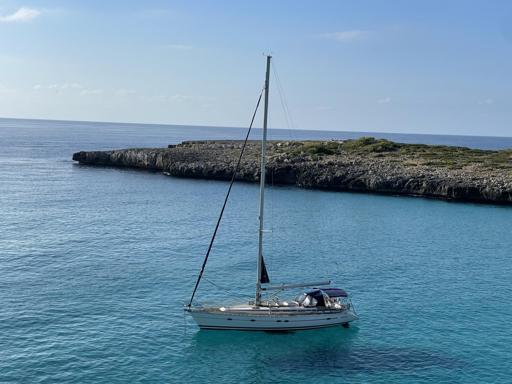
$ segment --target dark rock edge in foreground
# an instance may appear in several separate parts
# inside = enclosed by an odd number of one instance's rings
[[[484,203],[501,204],[512,204],[512,150],[491,151],[457,147],[414,144],[403,144],[371,138],[362,138],[357,140],[335,141],[273,141],[268,143],[268,181],[278,185],[293,185],[304,188],[417,196]],[[103,151],[76,152],[72,159],[86,165],[135,168],[163,172],[169,176],[204,179],[230,180],[243,143],[239,141],[187,141],[177,145],[170,145],[166,148],[139,148]],[[260,141],[249,141],[236,179],[248,182],[259,182],[259,161]]]

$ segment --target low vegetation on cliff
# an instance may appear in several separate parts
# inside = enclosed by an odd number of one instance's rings
[[[359,154],[363,156],[386,157],[392,161],[406,161],[407,165],[413,166],[422,165],[441,167],[446,167],[452,169],[461,169],[467,166],[477,165],[482,168],[512,170],[512,149],[498,151],[474,149],[469,148],[440,145],[410,144],[397,143],[384,139],[376,139],[372,137],[363,137],[355,140],[335,141],[317,141],[285,142],[277,146],[277,152],[293,156],[302,155],[312,155],[314,160],[331,156],[341,155],[347,153]]]

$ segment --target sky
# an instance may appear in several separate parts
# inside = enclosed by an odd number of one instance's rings
[[[261,1],[106,1],[0,0],[0,117],[246,127],[264,81],[265,53],[272,53],[274,66],[270,88],[270,126],[278,128],[415,133],[512,136],[512,1],[362,0],[305,1],[301,0]],[[290,113],[285,115],[283,103]]]

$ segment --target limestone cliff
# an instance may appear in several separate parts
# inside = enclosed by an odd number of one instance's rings
[[[420,196],[487,203],[512,204],[512,150],[494,151],[457,147],[404,144],[370,138],[363,138],[358,140],[336,141],[292,141],[268,143],[268,179],[275,184],[295,185],[299,187],[343,191],[369,192]],[[179,177],[226,180],[230,179],[242,145],[241,141],[191,141],[163,148],[147,148],[84,152],[75,153],[72,158],[82,164],[138,168],[163,172],[169,175]],[[259,160],[260,142],[249,141],[236,179],[255,183],[259,178]]]

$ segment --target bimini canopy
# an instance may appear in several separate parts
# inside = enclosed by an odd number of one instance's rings
[[[342,289],[338,288],[322,288],[324,289],[319,289],[306,293],[309,295],[313,297],[318,300],[318,299],[323,297],[322,292],[326,294],[330,297],[332,298],[337,297],[348,297],[348,295],[346,291]]]

